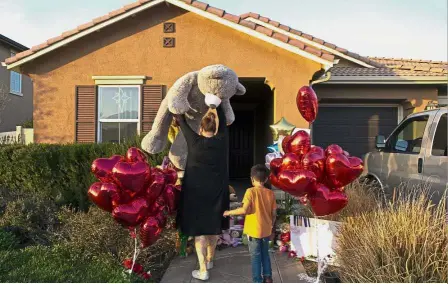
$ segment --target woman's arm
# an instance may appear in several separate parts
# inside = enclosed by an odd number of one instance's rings
[[[174,115],[179,126],[187,142],[193,140],[197,137],[198,137],[198,134],[194,131],[191,128],[187,123],[184,115]]]
[[[218,130],[218,134],[223,134],[226,128],[226,119],[223,107],[221,105],[217,108],[217,112],[219,121]]]

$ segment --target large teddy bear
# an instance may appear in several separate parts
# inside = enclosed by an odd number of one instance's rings
[[[190,127],[199,134],[201,119],[210,108],[217,108],[220,104],[225,113],[227,126],[232,124],[235,119],[234,113],[230,103],[230,98],[235,95],[244,95],[246,91],[245,87],[238,81],[238,77],[234,71],[223,65],[210,65],[198,71],[191,72],[178,79],[169,90],[166,96],[162,101],[151,130],[142,141],[142,149],[152,154],[160,153],[165,148],[168,138],[168,134],[173,117],[173,114],[184,114]],[[174,166],[181,170],[185,169],[187,154],[187,147],[185,138],[181,132],[176,136],[171,146],[169,153],[169,157]]]

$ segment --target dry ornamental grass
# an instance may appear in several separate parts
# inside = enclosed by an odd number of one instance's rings
[[[410,189],[403,186],[396,190],[397,193],[393,201],[382,204],[377,210],[365,212],[345,220],[339,231],[338,244],[336,251],[340,265],[339,272],[343,282],[433,282],[448,283],[448,227],[446,221],[446,195],[438,205],[434,205],[429,202],[428,189],[416,188]]]

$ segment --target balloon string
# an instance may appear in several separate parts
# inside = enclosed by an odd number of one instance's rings
[[[317,275],[316,282],[314,283],[319,283],[320,278],[321,274],[321,266],[319,252],[319,234],[318,229],[319,231],[318,224],[317,220],[318,220],[317,216],[314,215],[315,223],[316,244],[316,249],[317,259],[316,257],[318,267],[317,270]]]
[[[137,257],[139,253],[139,251],[137,247],[137,237],[134,238],[134,251],[133,260],[131,268],[129,272],[130,276],[132,274],[133,270]],[[137,230],[135,227],[134,230],[135,235],[136,237],[137,231]]]

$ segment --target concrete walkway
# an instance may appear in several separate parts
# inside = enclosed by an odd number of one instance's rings
[[[210,272],[210,279],[206,282],[215,283],[252,283],[250,256],[246,246],[240,246],[235,248],[227,248],[216,252],[214,267]],[[288,258],[286,253],[277,253],[271,253],[271,261],[273,273],[273,279],[275,283],[302,283],[297,275],[300,273],[306,273],[301,263]],[[203,282],[192,278],[191,272],[198,268],[197,258],[195,254],[184,258],[174,258],[162,279],[161,283],[192,283]]]

